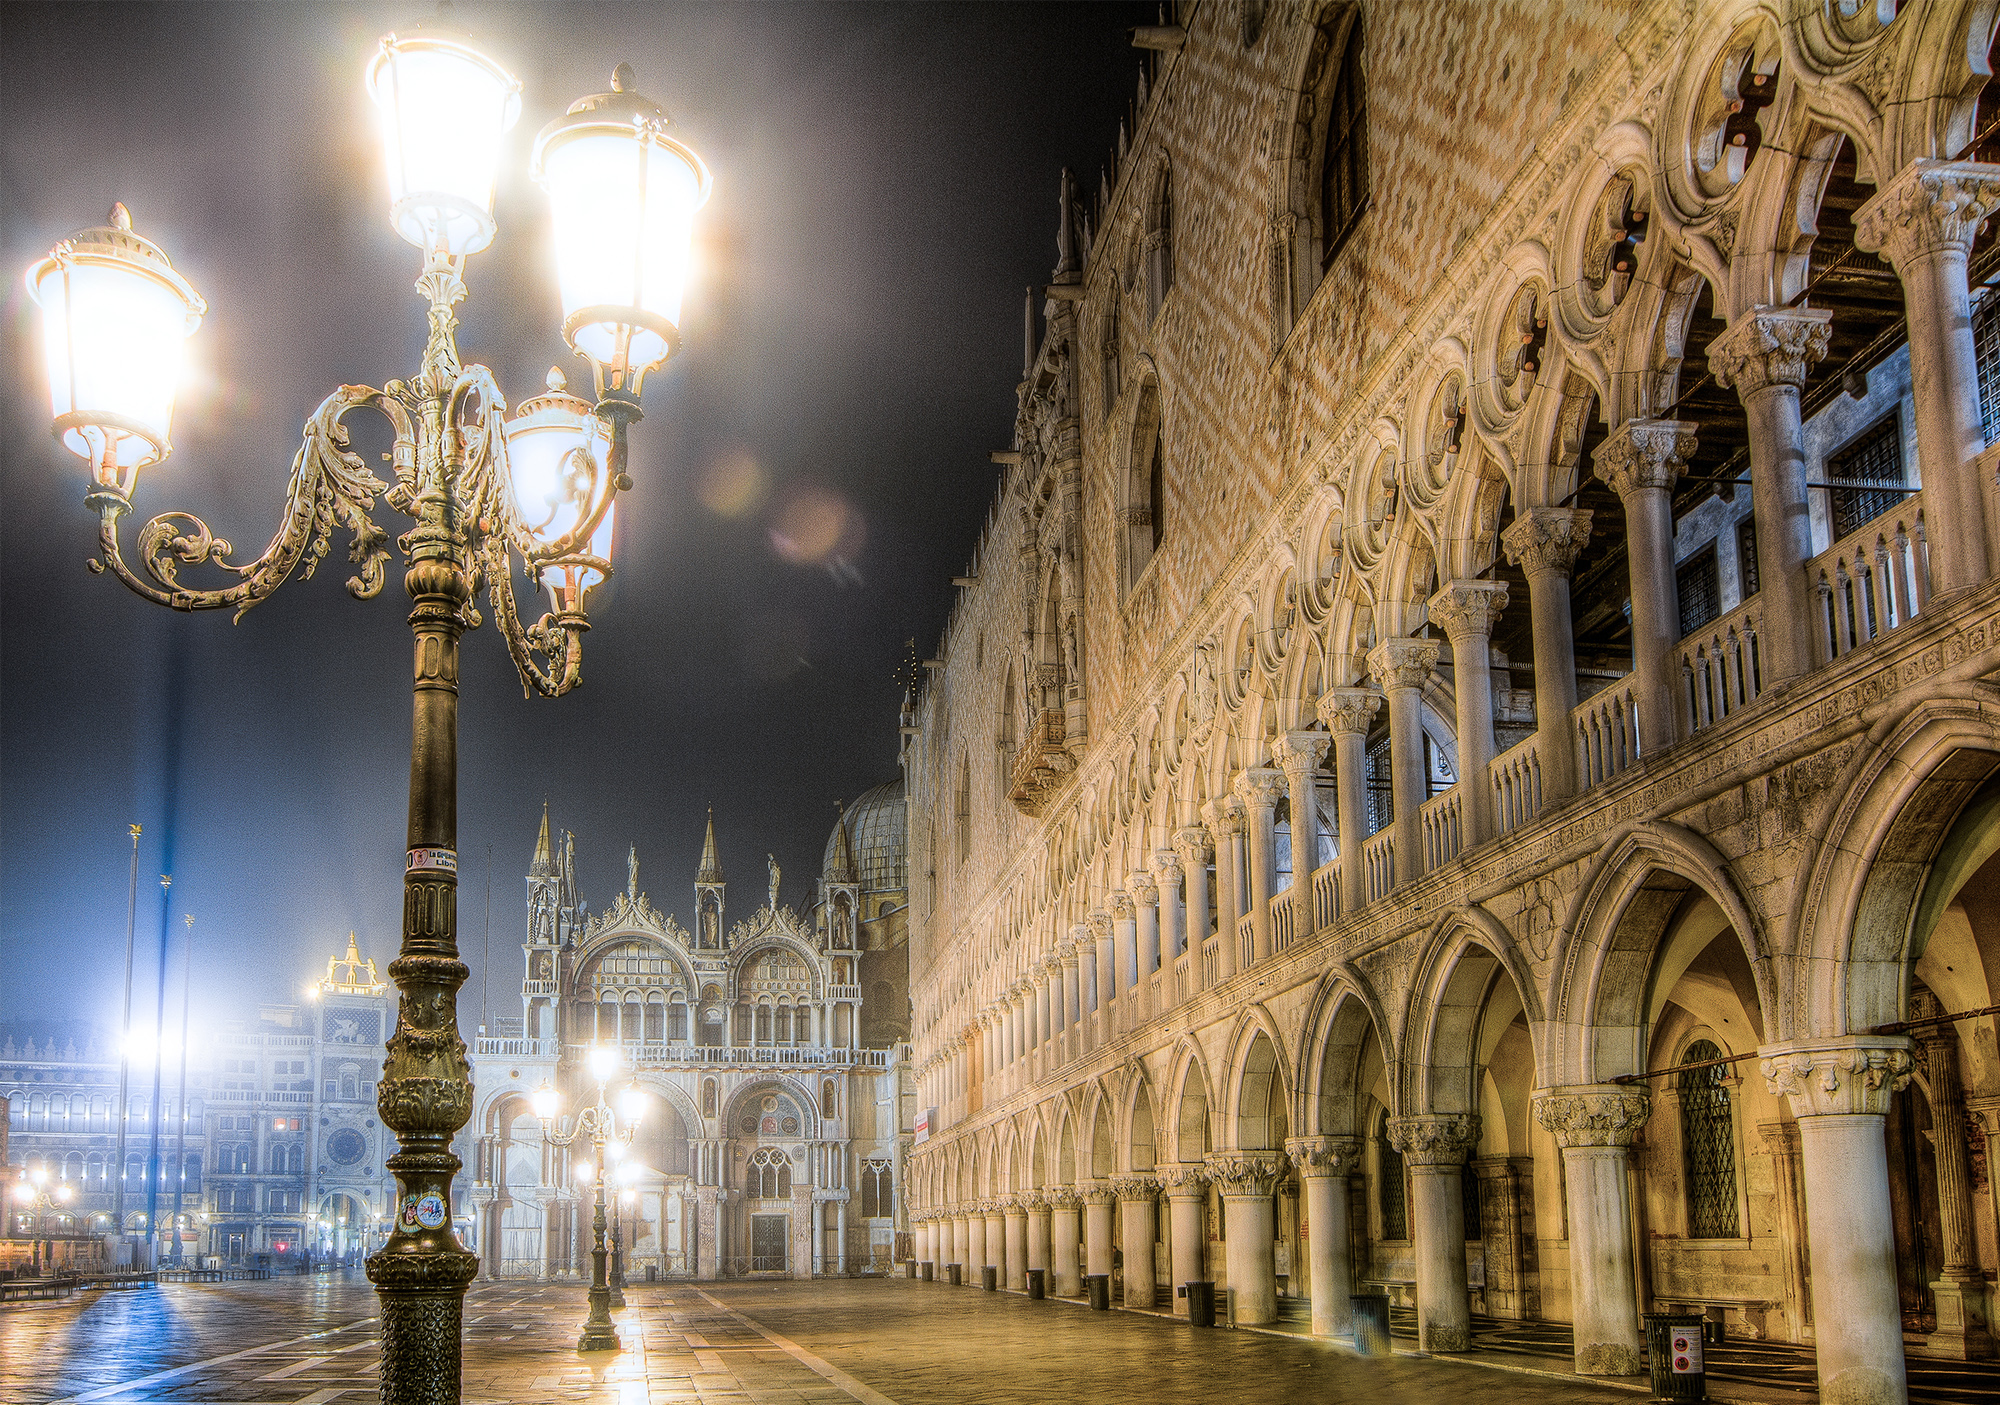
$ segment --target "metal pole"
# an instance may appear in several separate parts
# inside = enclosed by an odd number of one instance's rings
[[[183,1011],[183,1030],[180,1046],[179,1089],[177,1097],[179,1116],[176,1150],[176,1173],[172,1206],[173,1242],[173,1261],[178,1267],[185,1261],[179,1222],[185,1178],[185,1143],[188,1118],[187,1099],[187,1066],[191,981],[191,965],[194,921],[191,913],[185,919],[187,933],[184,950]]]
[[[456,767],[459,646],[473,592],[465,528],[457,519],[448,482],[459,453],[456,428],[447,424],[444,397],[427,383],[441,367],[428,356],[421,413],[431,421],[421,442],[443,448],[443,463],[420,464],[416,527],[406,536],[410,564],[404,583],[414,603],[410,619],[414,637],[413,724],[401,949],[388,971],[400,995],[396,1032],[390,1037],[377,1101],[383,1122],[398,1134],[399,1148],[386,1162],[400,1193],[388,1243],[366,1265],[382,1308],[381,1405],[445,1405],[460,1399],[463,1298],[479,1262],[455,1237],[451,1178],[462,1166],[450,1143],[470,1117],[472,1090],[465,1047],[456,1024],[456,994],[468,976],[456,944]],[[448,341],[450,307],[433,304],[433,349]]]
[[[128,926],[125,959],[124,995],[121,1037],[116,1139],[116,1183],[114,1193],[114,1232],[122,1238],[124,1230],[125,1163],[128,1103],[130,1026],[132,1002],[138,848],[142,827],[133,823],[130,827],[132,847],[128,897]]]
[[[607,1170],[605,1153],[608,1117],[594,1114],[593,1138],[597,1159],[594,1177],[595,1189],[593,1228],[593,1281],[588,1293],[589,1316],[578,1342],[578,1351],[621,1350],[621,1343],[610,1317],[610,1291],[607,1277],[606,1210],[604,1184]],[[601,1084],[599,1090],[599,1112],[604,1106]]]
[[[152,1039],[152,1059],[153,1075],[149,1113],[149,1140],[147,1166],[146,1241],[149,1247],[147,1268],[158,1267],[157,1207],[160,1178],[160,1131],[163,1070],[159,1060],[161,1038],[163,1034],[168,946],[168,904],[171,876],[162,874],[161,879],[163,909],[159,957],[157,966],[156,1013]]]

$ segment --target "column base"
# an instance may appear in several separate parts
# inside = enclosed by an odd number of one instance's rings
[[[1646,1353],[1627,1345],[1615,1343],[1578,1343],[1575,1352],[1575,1365],[1578,1375],[1615,1376],[1644,1375],[1648,1369]]]
[[[1471,1335],[1469,1327],[1425,1324],[1422,1329],[1422,1345],[1425,1352],[1433,1354],[1465,1352],[1471,1348]]]
[[[1947,1277],[1932,1284],[1937,1326],[1913,1352],[1926,1357],[1959,1360],[1987,1360],[1994,1356],[1994,1343],[1989,1330],[1988,1289],[1981,1277]]]

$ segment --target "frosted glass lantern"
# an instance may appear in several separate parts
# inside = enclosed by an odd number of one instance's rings
[[[608,464],[611,450],[610,430],[585,401],[569,392],[560,370],[550,370],[547,393],[524,402],[504,427],[516,514],[522,526],[538,546],[546,548],[562,540],[592,514],[611,486]]]
[[[580,99],[536,136],[530,170],[550,197],[565,340],[593,363],[601,387],[638,395],[645,372],[664,362],[678,347],[682,301],[688,279],[694,216],[710,195],[711,175],[696,153],[667,133],[671,122],[660,107],[631,90],[632,71],[620,64],[609,92]]]
[[[379,112],[393,225],[400,236],[428,253],[437,249],[458,258],[486,248],[494,238],[493,200],[504,135],[520,117],[520,84],[498,64],[477,51],[465,37],[441,31],[385,36],[366,73],[366,87]]]
[[[173,403],[186,366],[185,344],[208,308],[157,246],[133,232],[129,213],[121,203],[112,207],[107,225],[85,230],[62,242],[27,271],[27,290],[42,310],[44,351],[55,434],[68,449],[91,462],[101,483],[130,491],[130,481],[119,476],[168,457]]]

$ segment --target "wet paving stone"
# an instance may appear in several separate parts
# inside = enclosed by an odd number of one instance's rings
[[[1476,1392],[1482,1405],[1531,1401],[1631,1402],[1628,1393],[1408,1356],[1367,1362],[1324,1342],[1239,1331],[1196,1331],[1172,1320],[898,1280],[806,1283],[661,1284],[628,1289],[628,1308],[614,1315],[626,1350],[583,1357],[573,1347],[587,1307],[581,1287],[504,1283],[478,1284],[467,1297],[463,1387],[465,1405],[576,1401],[647,1405],[920,1405],[926,1402],[1045,1405],[1051,1402],[1373,1402],[1400,1405],[1454,1392]],[[253,1283],[179,1284],[0,1307],[0,1401],[42,1405],[362,1405],[376,1397],[379,1344],[374,1293],[359,1273]]]

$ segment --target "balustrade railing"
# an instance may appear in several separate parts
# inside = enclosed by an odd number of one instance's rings
[[[637,1066],[661,1066],[677,1064],[709,1064],[796,1065],[887,1068],[891,1051],[882,1049],[773,1045],[729,1046],[709,1046],[671,1043],[637,1044],[628,1043],[622,1047]]]
[[[1535,819],[1543,808],[1543,783],[1537,736],[1531,735],[1495,758],[1489,767],[1489,777],[1494,795],[1498,832],[1506,833]]]
[[[1269,900],[1269,913],[1274,951],[1282,951],[1290,946],[1296,934],[1294,884],[1288,886]]]
[[[476,1054],[530,1058],[554,1058],[558,1056],[559,1041],[513,1037],[494,1038],[481,1036],[475,1040]]]
[[[1201,949],[1201,985],[1205,988],[1215,985],[1219,972],[1219,944],[1222,938],[1218,935],[1212,935],[1203,942]]]
[[[1762,692],[1761,621],[1761,597],[1754,597],[1684,638],[1679,646],[1682,723],[1687,736],[1713,726],[1755,700]]]
[[[1395,881],[1394,831],[1386,828],[1368,837],[1363,843],[1363,860],[1367,883],[1367,900],[1371,902],[1386,896],[1393,888]]]
[[[1585,700],[1571,713],[1572,733],[1577,749],[1578,771],[1580,782],[1587,787],[1607,781],[1635,763],[1639,755],[1636,697],[1630,684],[1620,681]]]
[[[1456,785],[1429,800],[1419,809],[1419,821],[1423,842],[1425,872],[1439,867],[1456,857],[1462,848],[1462,787]]]
[[[1254,921],[1251,913],[1245,912],[1236,920],[1235,927],[1236,943],[1237,947],[1235,969],[1241,971],[1253,964],[1255,939],[1254,932]]]
[[[1313,915],[1314,927],[1316,931],[1332,925],[1338,917],[1340,903],[1338,865],[1337,859],[1320,867],[1312,876]]]
[[[1913,492],[1895,507],[1844,537],[1806,566],[1816,599],[1815,640],[1820,664],[1829,663],[1909,622],[1928,602],[1930,590],[1923,495]]]
[[[1172,963],[1172,976],[1171,999],[1173,1003],[1178,1003],[1188,998],[1194,991],[1193,981],[1195,955],[1190,951],[1183,951]]]

